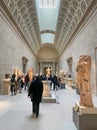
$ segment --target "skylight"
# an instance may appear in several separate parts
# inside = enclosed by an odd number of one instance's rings
[[[40,8],[55,8],[56,6],[56,0],[40,0]]]
[[[54,42],[54,38],[55,34],[51,32],[55,32],[56,28],[57,21],[59,8],[60,4],[60,0],[35,0],[36,4],[37,13],[39,24],[40,29],[41,37],[42,44],[49,43],[53,44]],[[42,32],[44,33],[41,33]]]

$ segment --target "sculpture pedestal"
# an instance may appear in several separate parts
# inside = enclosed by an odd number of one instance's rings
[[[68,87],[72,87],[72,78],[68,78],[67,81],[67,85]]]
[[[43,103],[56,103],[56,96],[53,96],[49,97],[43,97],[42,100]]]
[[[10,79],[3,79],[3,87],[2,94],[9,95],[10,93]]]
[[[56,103],[56,97],[54,93],[53,96],[50,92],[50,81],[48,80],[44,80],[43,82],[42,80],[43,86],[43,93],[42,102],[47,103]]]
[[[97,114],[97,108],[95,107],[85,107],[78,104],[80,103],[75,103],[75,108],[79,108],[78,109],[77,111],[81,114]]]
[[[51,97],[50,88],[50,81],[48,80],[44,80],[43,82],[42,80],[43,86],[43,97]]]
[[[94,108],[88,108],[80,106],[77,102],[74,108],[73,106],[73,120],[78,130],[97,130],[97,108],[93,107]]]

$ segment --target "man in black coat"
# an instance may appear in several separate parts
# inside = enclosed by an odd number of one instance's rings
[[[39,115],[39,106],[42,99],[43,87],[43,83],[40,81],[38,76],[35,76],[34,79],[31,84],[29,88],[28,95],[28,97],[29,95],[33,104],[33,116],[37,118]]]

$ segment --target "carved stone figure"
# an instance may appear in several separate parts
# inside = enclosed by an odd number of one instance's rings
[[[64,80],[66,76],[65,72],[62,68],[62,70],[60,70],[59,75],[61,82],[64,83]]]
[[[46,75],[49,76],[50,76],[51,70],[49,67],[46,69]]]
[[[28,71],[29,79],[30,83],[32,81],[33,77],[33,69],[31,67]]]
[[[92,95],[91,92],[90,77],[91,62],[91,57],[87,55],[84,55],[80,56],[80,57],[78,61],[77,70],[77,86],[79,87],[80,91],[80,105],[88,107],[93,107]]]

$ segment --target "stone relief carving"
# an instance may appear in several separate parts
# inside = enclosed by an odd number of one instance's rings
[[[73,6],[76,10],[78,8],[78,4],[76,0],[73,0]]]
[[[86,6],[85,1],[82,1],[81,5],[81,9],[83,13],[84,12],[86,8]]]
[[[80,103],[79,101],[80,105],[87,107],[93,107],[93,103],[92,98],[91,89],[90,76],[91,62],[91,57],[87,55],[84,55],[80,56],[80,57],[78,61],[77,68],[77,78],[76,76],[77,84],[78,88],[79,86],[80,92]]]

